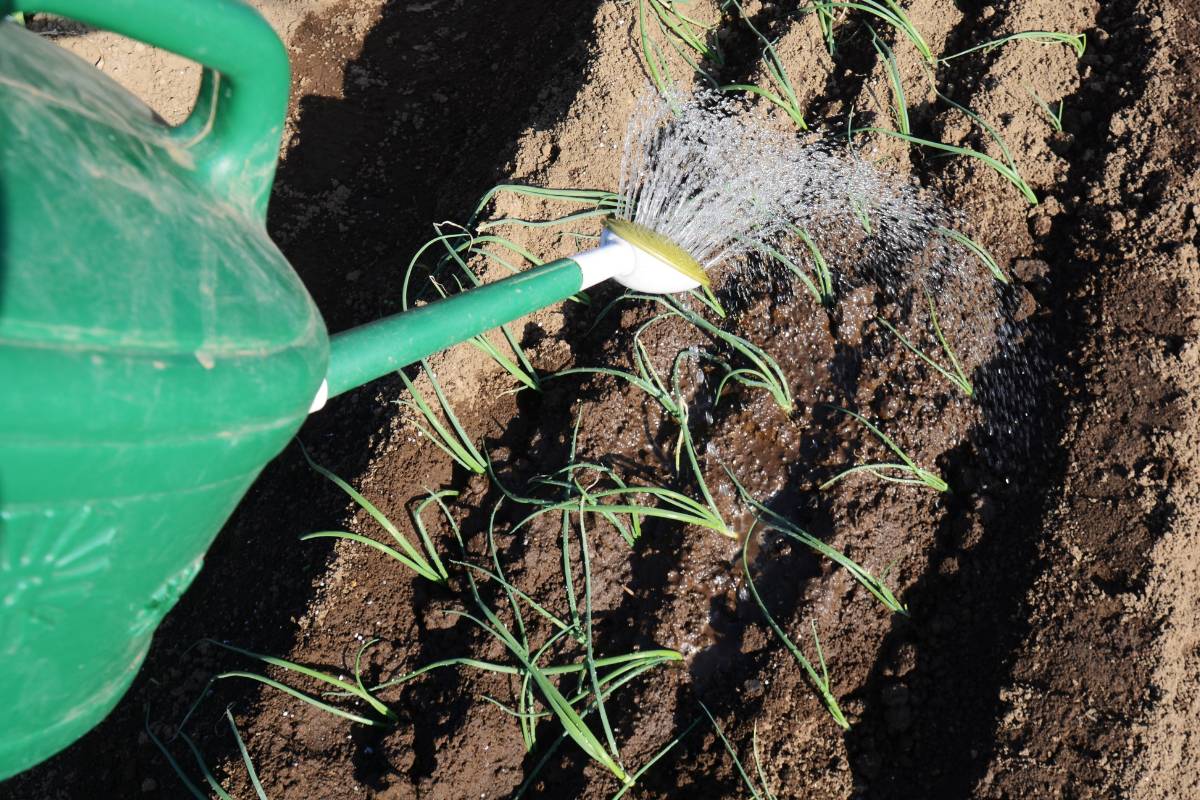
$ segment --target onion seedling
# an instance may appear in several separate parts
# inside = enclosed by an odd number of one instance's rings
[[[419,258],[430,245],[441,244],[447,253],[443,258],[457,264],[463,274],[475,286],[481,286],[482,282],[466,263],[465,255],[479,254],[499,263],[511,272],[519,272],[518,268],[508,262],[505,257],[481,248],[482,244],[495,243],[515,252],[535,265],[541,265],[541,261],[511,241],[499,236],[474,236],[464,230],[447,234],[443,232],[443,225],[437,225],[435,229],[440,234],[418,250],[410,262],[405,278],[404,288],[406,308],[408,283]],[[529,388],[540,390],[537,374],[513,333],[509,325],[499,325],[499,329],[516,359],[510,359],[499,350],[484,333],[467,340],[470,344],[487,355],[520,383]],[[447,294],[435,277],[431,275],[429,284],[443,299]],[[460,280],[456,277],[460,292],[463,287]]]
[[[423,360],[419,363],[428,377],[443,414],[454,432],[448,430],[413,383],[402,370],[397,373],[411,396],[411,400],[399,400],[398,404],[418,412],[426,424],[414,421],[420,433],[464,468],[482,475],[486,470],[487,463],[485,458],[475,446],[459,421],[427,361]]]
[[[618,479],[616,488],[586,490],[576,482],[579,497],[560,501],[547,506],[542,510],[574,511],[599,515],[613,524],[631,546],[641,534],[641,519],[645,517],[667,520],[709,529],[733,539],[738,538],[737,534],[725,521],[704,479],[690,434],[686,427],[682,427],[676,454],[685,453],[704,502],[696,500],[677,490],[661,486],[626,484]],[[629,515],[632,533],[616,519],[616,515]],[[592,465],[572,464],[563,469],[570,472]],[[650,498],[656,505],[643,505],[635,501]],[[610,470],[606,473],[615,478],[615,474]]]
[[[280,658],[260,654],[232,645],[206,638],[205,642],[333,687],[341,692],[341,696],[352,697],[367,704],[378,716],[372,717],[344,709],[321,700],[289,685],[261,674],[244,671],[229,671],[218,674],[211,678],[206,689],[188,711],[179,725],[181,730],[215,681],[233,678],[248,679],[279,690],[317,709],[338,717],[367,726],[386,728],[395,725],[398,719],[395,713],[364,686],[361,676],[362,657],[364,652],[379,640],[373,639],[363,643],[356,653],[354,664],[354,680],[353,684],[322,671]]]
[[[627,514],[668,520],[710,529],[730,538],[738,539],[737,531],[731,529],[715,509],[697,501],[678,491],[660,486],[630,485],[625,487],[594,492],[590,495],[590,502],[586,501],[574,506],[571,501],[565,501],[551,508],[560,509],[574,507],[581,512],[600,514]],[[648,497],[659,503],[654,506],[641,505],[632,501],[641,497]],[[601,502],[609,499],[618,501],[614,503]]]
[[[636,514],[630,515],[628,526],[623,522],[617,514],[604,509],[591,492],[594,486],[585,488],[576,476],[576,472],[585,471],[594,472],[610,480],[621,489],[631,489],[612,468],[597,463],[572,461],[569,465],[548,476],[534,479],[539,483],[549,486],[557,486],[567,491],[568,495],[573,491],[587,507],[601,509],[595,512],[616,528],[628,546],[634,547],[641,536],[640,516]],[[556,507],[565,515],[571,513],[560,502]],[[548,505],[554,505],[548,501],[538,501]]]
[[[911,135],[911,129],[903,83],[894,54],[890,46],[877,35],[873,28],[868,27],[872,37],[872,43],[884,64],[891,88],[893,98],[898,131],[907,135]]]
[[[1082,57],[1086,48],[1086,35],[1047,31],[1024,31],[1001,37],[966,49],[952,55],[939,58],[938,62],[943,63],[977,51],[989,52],[1007,43],[1015,41],[1030,41],[1045,45],[1060,44],[1068,46],[1075,52],[1077,57]]]
[[[850,196],[849,201],[852,211],[867,236],[873,236],[873,231],[869,210],[863,200],[855,196]]]
[[[669,310],[643,324],[634,335],[634,361],[637,374],[624,370],[600,367],[567,369],[548,377],[556,378],[574,374],[605,375],[623,380],[641,389],[661,406],[679,430],[675,451],[675,468],[679,471],[681,458],[685,455],[703,499],[704,504],[668,487],[627,485],[592,492],[582,506],[583,512],[609,515],[619,513],[666,519],[715,530],[731,538],[737,538],[737,534],[725,522],[704,478],[691,436],[688,421],[688,407],[679,385],[681,363],[694,353],[685,349],[676,356],[668,385],[654,367],[641,338],[650,326],[669,316],[679,316],[745,356],[755,367],[734,369],[718,358],[702,354],[694,354],[725,367],[725,374],[718,388],[718,397],[727,382],[733,380],[769,391],[783,409],[790,410],[794,405],[786,379],[778,363],[756,345],[716,326],[677,301],[632,294],[630,298],[653,299]],[[658,502],[657,506],[644,506],[627,501],[646,495]],[[553,507],[563,509],[574,501],[561,501]],[[601,502],[606,499],[616,500],[616,504]]]
[[[505,497],[519,504],[539,506],[547,510],[557,510],[562,514],[563,536],[564,568],[568,589],[567,595],[573,616],[577,618],[569,566],[569,539],[568,534],[571,510],[562,501],[581,498],[588,505],[595,505],[595,501],[590,493],[601,479],[609,480],[619,488],[629,488],[618,473],[608,466],[594,462],[576,461],[578,431],[583,417],[583,410],[581,406],[573,428],[567,464],[551,473],[534,477],[530,483],[536,486],[558,489],[559,498],[551,499],[518,495],[503,484],[493,470],[488,470],[493,482]],[[596,512],[616,528],[629,547],[634,547],[641,535],[640,517],[635,514],[630,516],[627,526],[617,514],[606,511]],[[585,488],[575,473],[592,472],[599,477]],[[521,523],[528,522],[538,514],[534,513]]]
[[[713,28],[680,12],[677,7],[686,4],[677,0],[648,0],[650,6],[659,20],[682,42],[701,57],[718,64],[722,63],[722,57],[719,51],[709,45],[706,41],[706,34]]]
[[[1036,205],[1038,201],[1028,183],[1021,177],[1014,158],[1006,142],[995,128],[978,114],[966,106],[957,102],[939,90],[935,89],[936,96],[966,116],[981,127],[998,147],[1009,171],[1018,178],[1014,183],[1030,201],[1031,205]]]
[[[776,800],[776,797],[770,788],[762,766],[762,761],[757,733],[757,721],[755,721],[752,731],[752,752],[755,762],[756,771],[761,785],[766,796],[766,800]]]
[[[820,668],[819,673],[796,644],[787,635],[770,613],[755,586],[748,561],[747,550],[752,533],[742,543],[741,559],[745,580],[751,595],[769,625],[799,663],[817,691],[824,706],[834,722],[847,731],[851,727],[832,692],[830,677],[816,628],[815,621],[811,621],[815,650]]]
[[[225,713],[238,748],[240,755],[247,770],[248,776],[259,800],[268,800],[257,773],[247,748],[238,730],[229,708],[227,706]]]
[[[488,231],[508,226],[528,229],[570,226],[578,222],[609,215],[620,206],[621,196],[608,191],[547,188],[499,183],[483,195],[464,226],[445,223],[434,226],[437,235],[418,249],[408,264],[402,287],[403,308],[409,307],[409,287],[417,264],[429,249],[437,247],[443,250],[430,281],[430,287],[443,297],[447,294],[436,280],[451,263],[472,286],[480,286],[483,282],[468,265],[467,258],[478,255],[514,273],[520,271],[519,262],[540,266],[545,262],[511,239]],[[539,390],[540,386],[537,374],[509,325],[497,327],[514,356],[509,358],[483,334],[467,341],[498,364],[524,387]],[[529,219],[514,217],[483,219],[484,212],[501,193],[534,198],[542,201],[584,207],[566,214],[546,219]],[[583,300],[582,292],[573,299]]]
[[[608,514],[623,513],[668,519],[711,529],[733,538],[738,536],[724,521],[704,478],[690,433],[687,403],[679,387],[680,364],[692,353],[686,350],[676,355],[669,386],[654,367],[640,338],[650,326],[672,315],[686,316],[676,307],[668,306],[672,311],[657,316],[642,325],[634,335],[634,360],[638,374],[613,368],[573,368],[561,371],[549,377],[556,378],[574,374],[599,374],[619,378],[641,389],[661,406],[669,418],[675,422],[679,430],[675,450],[675,469],[680,470],[681,456],[686,455],[694,478],[705,502],[701,503],[675,490],[663,487],[631,485],[591,492],[591,502],[584,501],[581,510],[590,513]],[[661,504],[650,508],[619,501],[649,495]],[[600,503],[605,497],[619,500],[615,505]],[[562,509],[575,501],[567,500],[552,507]]]
[[[493,533],[498,504],[493,510],[487,534],[494,570],[468,566],[464,575],[479,615],[455,610],[446,612],[470,621],[502,644],[517,664],[504,664],[469,658],[455,658],[438,661],[372,688],[372,693],[404,683],[433,670],[450,666],[462,666],[519,677],[522,682],[517,708],[511,708],[491,697],[486,700],[519,720],[527,749],[535,746],[534,728],[538,719],[555,718],[563,729],[563,736],[571,738],[591,757],[627,785],[632,780],[620,765],[615,737],[603,711],[603,698],[634,677],[655,666],[683,658],[677,651],[657,649],[604,658],[596,657],[593,646],[590,560],[587,550],[587,533],[579,514],[582,555],[584,599],[582,624],[565,622],[506,580],[500,564]],[[504,590],[513,613],[515,633],[482,598],[475,576],[476,572],[498,582]],[[522,602],[549,620],[558,630],[536,650],[529,642],[520,608]],[[572,638],[584,647],[584,658],[578,662],[544,667],[540,661],[564,638]],[[607,748],[583,722],[583,715],[593,708],[599,708],[601,723],[607,743]],[[460,530],[447,506],[435,497],[462,550],[465,567],[466,553]],[[567,695],[559,688],[552,678],[575,675],[579,686]],[[570,602],[574,603],[569,557],[563,559]],[[533,690],[541,697],[547,711],[534,711]],[[544,508],[519,523],[518,527],[553,508]],[[587,701],[590,707],[581,713],[574,707]]]
[[[1010,281],[989,251],[976,241],[958,231],[943,227],[936,227],[936,232],[943,237],[948,238],[964,247],[977,257],[980,261],[999,282],[1008,285]]]
[[[832,271],[808,230],[792,224],[791,229],[805,245],[811,257],[813,265],[811,276],[792,259],[779,250],[763,242],[755,242],[754,247],[768,258],[783,266],[798,278],[818,303],[827,307],[833,304],[834,298]]]
[[[834,57],[836,53],[836,43],[834,37],[834,21],[835,23],[833,4],[830,0],[813,0],[813,9],[817,16],[818,24],[822,37],[825,42],[830,56]]]
[[[1054,131],[1061,134],[1063,130],[1062,121],[1065,101],[1060,100],[1056,112],[1033,88],[1028,88],[1029,93],[1047,118]]]
[[[922,468],[889,437],[867,419],[852,411],[836,406],[828,406],[856,419],[866,427],[883,443],[901,459],[901,463],[878,463],[855,466],[844,470],[820,485],[820,490],[826,490],[845,477],[855,473],[866,472],[884,481],[909,485],[923,485],[940,492],[949,492],[948,484],[937,474]]]
[[[927,290],[926,292],[932,326],[937,340],[950,363],[950,368],[946,368],[930,357],[882,316],[877,316],[876,320],[890,332],[907,348],[949,381],[953,385],[970,398],[974,395],[973,387],[954,351],[950,346],[941,329],[934,302]]]
[[[850,133],[872,132],[942,151],[949,154],[962,155],[976,159],[990,167],[1016,187],[1031,205],[1038,205],[1038,197],[1021,175],[1006,144],[997,131],[977,114],[938,91],[935,85],[935,91],[939,97],[965,114],[984,129],[1001,150],[1003,161],[971,148],[957,146],[913,136],[907,122],[907,112],[901,117],[898,107],[897,131],[875,126],[855,129]],[[1029,31],[1008,35],[967,49],[946,57],[934,58],[920,35],[903,14],[894,0],[861,0],[873,6],[887,5],[886,13],[871,12],[909,37],[931,67],[976,51],[989,51],[1008,42],[1024,40],[1047,44],[1065,44],[1071,47],[1081,57],[1087,44],[1083,35],[1044,31]],[[893,89],[902,92],[897,73],[893,72]],[[857,9],[858,4],[850,2],[833,4]]]
[[[808,129],[795,88],[775,47],[775,43],[756,28],[738,0],[727,0],[728,4],[734,7],[745,24],[763,45],[762,60],[773,85],[774,90],[747,83],[727,84],[720,87],[720,91],[745,91],[761,97],[784,111],[802,132]]]
[[[362,535],[343,531],[324,531],[307,534],[300,537],[301,541],[332,538],[352,541],[366,545],[394,559],[423,577],[436,583],[446,584],[448,574],[422,521],[421,513],[430,500],[425,500],[413,513],[413,520],[425,551],[424,555],[414,546],[378,508],[342,479],[313,461],[302,445],[303,454],[311,467],[343,490],[356,504],[367,512],[399,545],[401,552],[378,541]],[[453,495],[458,493],[452,492],[442,492],[437,496]]]
[[[150,726],[148,708],[145,726],[146,734],[164,756],[169,765],[191,795],[198,800],[209,800],[210,795],[201,791],[197,785],[190,779],[162,741],[153,732]],[[268,800],[252,760],[228,707],[225,713],[252,786],[258,800]],[[180,730],[177,735],[183,740],[192,753],[203,776],[214,794],[221,800],[233,800],[232,796],[222,787],[207,765],[203,756],[195,742]]]
[[[1032,205],[1038,205],[1038,198],[1009,157],[1006,163],[986,154],[976,150],[926,139],[880,127],[869,126],[855,129],[853,133],[871,132],[903,140],[910,143],[927,147],[956,155],[961,155],[976,159],[990,167],[1020,190],[1025,199]]]
[[[678,3],[668,0],[638,0],[638,31],[643,56],[651,79],[662,96],[670,100],[677,92],[664,51],[651,35],[649,26],[651,19],[656,25],[660,35],[677,55],[697,74],[715,87],[716,82],[712,75],[700,65],[695,55],[719,65],[723,60],[719,51],[707,43],[706,38],[710,27],[675,10]]]
[[[934,55],[920,32],[896,0],[861,0],[855,1],[830,0],[825,7],[861,11],[877,18],[893,28],[909,40],[929,66],[935,66],[938,60]]]
[[[689,290],[688,294],[713,312],[718,318],[723,320],[727,318],[727,313],[714,293],[710,286],[701,286],[702,291],[694,290]]]
[[[819,554],[830,559],[847,570],[851,576],[887,608],[894,613],[908,614],[906,606],[898,600],[892,589],[882,579],[875,576],[868,570],[840,551],[816,537],[767,506],[752,495],[730,470],[725,470],[742,498],[751,508],[759,522],[808,547]]]
[[[540,506],[548,510],[558,510],[562,514],[563,536],[564,568],[568,589],[568,597],[573,616],[577,617],[569,567],[569,532],[571,508],[561,501],[581,498],[588,507],[598,505],[591,492],[601,479],[609,480],[619,488],[630,488],[617,472],[608,466],[593,462],[576,461],[577,437],[583,414],[582,407],[577,415],[572,434],[567,465],[549,474],[537,476],[530,481],[533,485],[558,489],[560,497],[556,500],[527,496],[519,496],[504,486],[494,472],[490,472],[493,481],[505,497],[520,504]],[[628,525],[621,521],[620,516],[607,510],[595,512],[616,528],[629,547],[634,547],[641,536],[641,517],[636,514],[630,515]],[[595,473],[599,477],[585,488],[576,474],[583,472]]]
[[[596,483],[586,488],[576,476],[577,472],[593,472],[605,479],[611,480],[619,489],[631,489],[629,485],[623,481],[616,471],[605,465],[592,462],[575,462],[573,457],[569,464],[550,474],[534,478],[531,482],[538,485],[563,489],[564,499],[559,501],[532,497],[524,497],[516,495],[497,482],[498,486],[506,497],[520,503],[541,506],[548,510],[558,510],[566,517],[570,512],[571,507],[565,500],[572,497],[581,499],[588,508],[597,508],[595,512],[615,527],[628,546],[634,547],[641,536],[640,515],[632,514],[628,525],[621,521],[619,516],[598,503],[592,491]]]
[[[666,58],[657,42],[652,39],[648,25],[648,16],[646,8],[648,0],[638,0],[638,26],[639,36],[643,57],[652,81],[662,96],[671,97],[675,91],[674,83]]]
[[[674,748],[699,724],[700,719],[696,718],[679,733],[645,762],[632,776],[632,782],[622,787],[610,800],[620,800],[650,768]]]
[[[813,262],[813,269],[818,287],[818,300],[826,305],[831,305],[834,299],[834,290],[832,272],[826,260],[809,232],[804,228],[797,226],[792,226],[794,231],[808,249]]]
[[[776,360],[754,343],[715,325],[677,299],[669,296],[642,294],[628,291],[609,303],[597,316],[597,322],[620,302],[626,300],[639,300],[652,301],[667,309],[667,315],[677,316],[708,334],[714,340],[731,348],[747,360],[751,366],[733,369],[720,359],[710,356],[710,361],[724,365],[734,373],[730,378],[743,384],[768,391],[780,409],[789,414],[796,408],[786,375]],[[592,369],[572,369],[559,372],[554,377],[570,374],[602,373],[630,380],[630,374],[619,370]],[[818,274],[822,282],[832,293],[832,283],[827,264],[813,245],[812,248],[818,263]],[[669,397],[670,392],[663,388],[657,393],[647,388],[652,382],[643,374],[643,380],[633,382],[661,402],[660,394]],[[726,315],[714,297],[709,299],[700,298],[701,302],[723,319]],[[795,228],[803,240],[808,234]],[[639,353],[635,351],[635,360],[639,359]],[[674,367],[679,367],[679,356]],[[662,315],[649,322],[661,319]]]
[[[528,360],[509,328],[505,325],[500,327],[511,349],[517,356],[520,365],[502,353],[485,334],[480,334],[468,340],[470,344],[485,354],[525,387],[540,391],[540,383],[537,373]],[[438,286],[438,291],[444,298],[445,292]],[[519,388],[507,391],[519,391]]]
[[[966,156],[980,161],[991,168],[1015,186],[1019,190],[1030,205],[1038,205],[1038,198],[1030,186],[1021,175],[1010,150],[1003,138],[995,128],[975,112],[950,98],[935,88],[935,92],[939,98],[959,111],[981,127],[995,143],[1001,152],[1003,160],[998,159],[983,152],[974,149],[921,138],[908,133],[875,126],[848,129],[849,136],[865,132],[870,132],[891,137],[951,154]]]
[[[629,666],[622,670],[613,670],[610,678],[602,678],[601,682],[604,687],[603,698],[608,698],[618,689],[637,678],[649,670],[667,661],[681,660],[681,658],[649,659]],[[568,732],[564,731],[547,748],[543,755],[530,771],[525,780],[513,795],[512,800],[519,800],[534,782],[551,757],[568,737]],[[596,708],[598,700],[594,698],[580,713],[581,718],[587,717]],[[643,773],[640,771],[633,776],[627,776],[628,780],[624,782],[623,789],[633,788],[633,781]]]
[[[477,204],[467,224],[467,230],[481,230],[505,223],[516,223],[531,227],[541,227],[593,217],[601,217],[610,214],[618,208],[622,199],[618,193],[602,190],[586,190],[538,187],[519,184],[498,184],[486,192]],[[483,213],[492,201],[502,193],[506,193],[557,202],[586,206],[585,210],[549,220],[518,220],[507,218],[489,221],[481,221]]]
[[[149,719],[150,711],[147,705],[144,723],[144,730],[147,736],[159,751],[193,798],[197,800],[210,800],[210,795],[202,791],[190,778],[167,747],[153,731]],[[223,798],[224,789],[219,789],[216,794],[224,800],[228,797],[227,792]],[[208,774],[207,767],[202,764],[203,771]]]
[[[776,800],[776,796],[771,791],[766,781],[761,764],[757,741],[757,727],[756,724],[752,735],[752,746],[756,769],[761,787],[761,791],[752,780],[743,765],[736,750],[725,734],[720,725],[704,703],[698,700],[699,705],[712,725],[716,734],[723,744],[726,751],[734,761],[735,767],[744,784],[751,793],[754,800]]]
[[[738,370],[739,375],[753,376],[753,382],[748,382],[739,377],[738,381],[765,389],[782,411],[789,414],[796,408],[786,375],[778,363],[760,347],[752,342],[715,325],[674,298],[666,297],[653,297],[655,301],[668,308],[694,326],[699,328],[719,342],[728,346],[745,358],[753,366]]]

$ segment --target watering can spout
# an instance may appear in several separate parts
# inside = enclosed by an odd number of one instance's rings
[[[330,340],[329,368],[309,411],[318,411],[332,398],[486,331],[553,304],[610,278],[635,291],[660,294],[679,292],[709,284],[705,273],[686,253],[645,228],[626,221],[609,220],[602,235],[600,246],[568,258],[563,258],[489,284],[334,335]]]

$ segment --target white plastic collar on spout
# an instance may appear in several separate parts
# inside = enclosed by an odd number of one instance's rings
[[[656,294],[678,293],[701,285],[682,273],[663,260],[631,244],[608,230],[603,230],[600,247],[577,254],[571,258],[580,266],[583,276],[582,289],[588,288],[610,278],[635,291]]]
[[[581,289],[587,289],[608,279],[627,274],[636,269],[636,252],[632,245],[620,239],[606,243],[602,237],[602,243],[599,247],[570,256],[580,267],[583,277]]]

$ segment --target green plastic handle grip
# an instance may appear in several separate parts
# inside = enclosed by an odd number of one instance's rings
[[[260,13],[238,0],[0,0],[0,12],[54,13],[147,43],[197,62],[205,67],[196,105],[188,119],[172,132],[179,144],[193,156],[195,168],[223,195],[239,205],[247,204],[264,220],[274,175],[290,89],[290,68],[285,47]]]

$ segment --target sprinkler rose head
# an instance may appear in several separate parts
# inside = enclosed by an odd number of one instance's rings
[[[610,278],[635,291],[657,294],[676,293],[711,284],[703,268],[689,253],[666,237],[640,224],[618,218],[609,218],[605,222],[599,248],[573,256],[583,272],[583,289]]]
[[[627,280],[632,279],[640,283],[651,282],[664,285],[680,285],[682,288],[662,288],[660,292],[676,292],[702,285],[708,288],[711,284],[708,275],[692,255],[668,238],[643,225],[616,217],[610,217],[605,222],[605,228],[601,241],[623,241],[633,246],[638,252],[639,261],[636,268],[627,279],[617,278],[622,284],[637,289]],[[675,274],[660,272],[665,267],[672,269]]]

